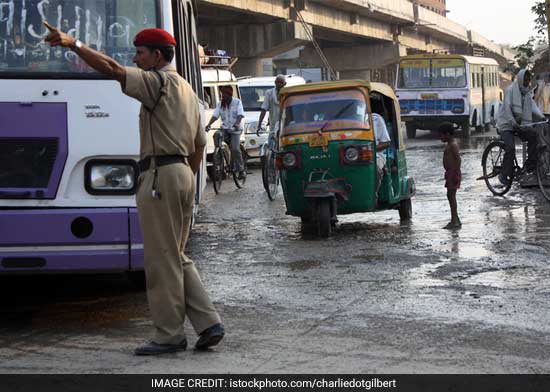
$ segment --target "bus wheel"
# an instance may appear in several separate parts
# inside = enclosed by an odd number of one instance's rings
[[[416,136],[416,125],[413,123],[406,123],[406,128],[407,138],[410,139],[414,139]]]

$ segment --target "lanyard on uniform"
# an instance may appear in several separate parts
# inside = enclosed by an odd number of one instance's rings
[[[149,113],[149,129],[153,152],[153,158],[154,164],[153,173],[154,175],[152,189],[152,197],[160,200],[162,197],[161,192],[157,191],[158,171],[156,159],[156,151],[153,132],[152,127],[152,120],[154,112],[163,96],[166,95],[165,83],[164,79],[159,71],[153,68],[152,71],[158,76],[160,84],[159,90],[159,94],[152,108],[148,108],[145,104],[144,107]]]

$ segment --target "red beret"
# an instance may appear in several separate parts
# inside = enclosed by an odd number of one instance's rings
[[[159,28],[151,28],[149,29],[145,29],[139,32],[136,36],[134,42],[134,46],[176,46],[176,40],[171,34],[164,30]]]

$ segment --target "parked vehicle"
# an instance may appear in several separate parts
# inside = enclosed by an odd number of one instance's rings
[[[401,219],[410,219],[412,215],[411,197],[416,193],[413,179],[408,175],[398,102],[391,88],[384,84],[350,80],[317,83],[285,88],[281,91],[281,102],[282,108],[279,147],[277,160],[288,215],[301,217],[303,227],[314,226],[319,237],[329,237],[338,215],[398,208]],[[376,190],[378,178],[376,163],[376,142],[372,113],[378,113],[386,124],[391,139],[390,146],[386,151],[387,162],[378,196]]]
[[[474,127],[477,131],[489,130],[489,126],[495,123],[495,119],[501,104],[498,63],[493,59],[458,55],[424,54],[403,57],[399,63],[395,90],[400,103],[402,119],[406,124],[408,138],[415,138],[417,129],[436,130],[442,121],[449,121],[461,126],[465,138],[470,137],[470,128]]]
[[[240,79],[238,83],[246,116],[245,119],[247,125],[245,128],[245,148],[249,157],[258,158],[261,146],[267,142],[269,129],[267,122],[268,116],[266,116],[262,128],[263,131],[258,134],[256,133],[261,110],[261,106],[264,101],[264,97],[267,91],[275,87],[275,76],[269,77],[257,77]],[[294,75],[286,75],[287,86],[301,85],[306,83],[302,77]]]
[[[9,25],[18,26],[11,31],[0,22],[0,194],[0,273],[134,271],[143,269],[143,245],[135,203],[138,170],[137,163],[139,151],[139,102],[122,94],[119,83],[103,77],[89,68],[70,51],[41,44],[43,37],[28,33],[34,28],[42,34],[42,20],[62,20],[89,43],[126,66],[132,66],[135,49],[131,42],[141,28],[161,27],[174,34],[178,42],[174,64],[202,99],[202,88],[195,26],[194,1],[184,0],[165,2],[154,0],[79,2],[92,6],[74,14],[75,1],[57,0],[55,6],[43,7],[35,2],[11,2]],[[197,174],[197,205],[205,185],[204,166]],[[86,23],[79,23],[80,15],[92,15]],[[16,42],[10,35],[15,31],[21,32]],[[117,39],[108,34],[113,28],[117,31]]]

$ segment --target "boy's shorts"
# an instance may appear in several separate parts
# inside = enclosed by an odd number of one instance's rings
[[[445,173],[445,187],[450,190],[457,190],[460,188],[462,175],[460,170],[447,170]]]

